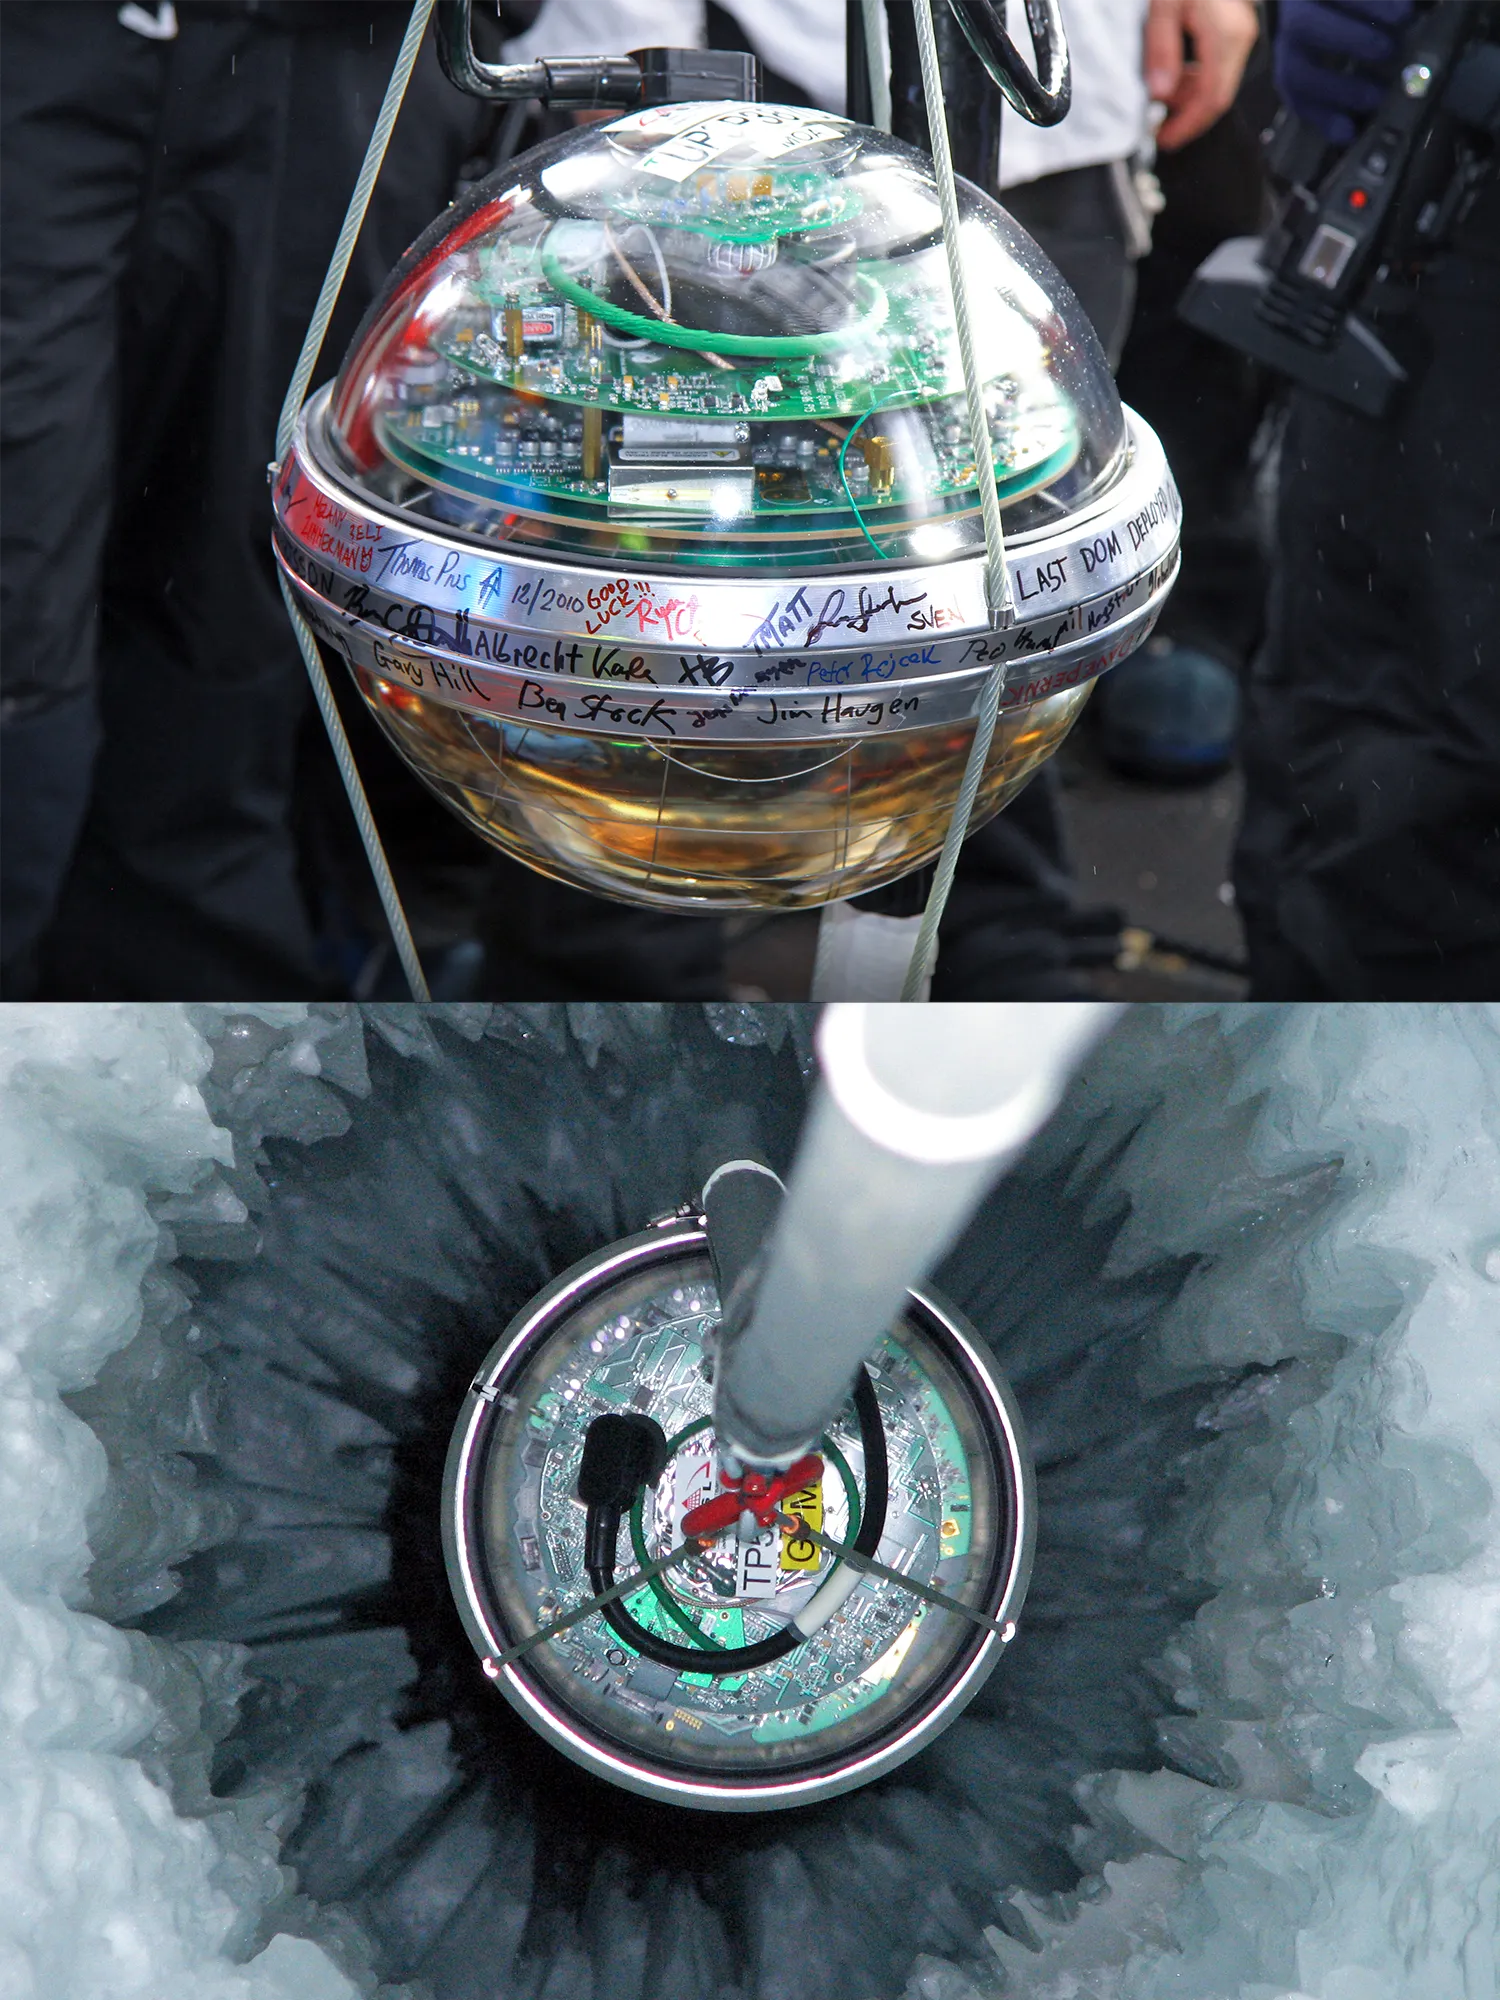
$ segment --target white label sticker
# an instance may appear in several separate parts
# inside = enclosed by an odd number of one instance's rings
[[[637,160],[637,169],[667,180],[681,181],[694,171],[743,145],[754,154],[748,165],[759,164],[806,145],[836,136],[843,121],[795,107],[736,105],[709,111]]]
[[[684,1516],[690,1511],[720,1491],[716,1447],[708,1441],[707,1433],[701,1433],[680,1451],[673,1463],[672,1536],[674,1544],[682,1540]],[[752,1600],[776,1595],[779,1565],[779,1532],[775,1527],[764,1530],[749,1544],[736,1544],[735,1596]]]
[[[672,1541],[675,1546],[683,1538],[683,1520],[687,1513],[713,1496],[718,1490],[717,1454],[706,1433],[700,1433],[679,1452],[673,1463]]]
[[[737,1595],[747,1598],[763,1598],[775,1595],[778,1577],[779,1532],[775,1527],[763,1531],[752,1543],[739,1545],[737,1581]]]

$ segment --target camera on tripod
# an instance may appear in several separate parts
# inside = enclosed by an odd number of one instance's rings
[[[1494,172],[1500,117],[1500,11],[1477,0],[1434,0],[1416,15],[1404,39],[1394,80],[1380,109],[1348,149],[1332,148],[1317,129],[1283,109],[1265,139],[1272,180],[1283,192],[1276,220],[1264,237],[1225,241],[1199,269],[1179,308],[1187,323],[1324,396],[1372,417],[1381,418],[1423,365],[1419,336],[1408,320],[1418,277],[1436,255],[1450,245]]]

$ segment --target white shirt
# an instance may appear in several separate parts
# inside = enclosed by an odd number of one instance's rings
[[[1132,157],[1146,139],[1148,106],[1143,74],[1144,26],[1149,0],[1061,0],[1073,62],[1073,105],[1062,125],[1047,129],[1031,126],[1007,106],[1002,119],[1000,187],[1009,187],[1050,173]],[[702,46],[705,31],[702,0],[546,0],[537,24],[506,47],[507,60],[526,61],[541,57],[615,53],[642,46]],[[842,112],[845,99],[845,12],[843,0],[724,0],[759,53],[783,74],[794,79],[821,108]],[[1008,0],[1010,34],[1024,57],[1032,54],[1022,0]]]
[[[1073,92],[1071,112],[1057,127],[1034,127],[1006,106],[1002,120],[999,186],[1003,189],[1065,170],[1126,159],[1139,152],[1147,139],[1149,103],[1144,78],[1144,28],[1150,0],[1060,0],[1072,58]],[[1029,60],[1031,51],[1022,0],[1008,0],[1008,28],[1019,51]]]

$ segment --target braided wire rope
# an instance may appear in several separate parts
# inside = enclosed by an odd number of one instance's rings
[[[975,355],[969,297],[959,234],[958,197],[946,122],[946,107],[930,0],[914,0],[913,10],[961,366],[984,531],[986,556],[985,585],[991,623],[996,629],[1013,623],[1014,615],[988,422]],[[961,849],[968,830],[997,723],[1004,667],[995,665],[983,685],[977,707],[975,731],[960,788],[903,983],[901,998],[905,1003],[924,999],[935,960],[939,925],[950,894]]]
[[[600,1593],[587,1598],[562,1615],[542,1625],[520,1641],[484,1662],[485,1670],[492,1678],[507,1666],[608,1604],[655,1580],[670,1569],[706,1552],[702,1543],[690,1537],[662,1557],[649,1562]],[[858,1571],[873,1575],[933,1606],[957,1615],[1007,1641],[1015,1628],[992,1619],[944,1591],[918,1581],[858,1551],[851,1544],[829,1537],[797,1517],[784,1515],[778,1519]]]
[[[277,426],[274,470],[285,459],[369,203],[434,5],[434,0],[416,0],[366,152],[282,408]],[[431,997],[400,897],[312,631],[299,611],[283,576],[280,589],[367,857],[400,963],[413,999],[424,1004]]]

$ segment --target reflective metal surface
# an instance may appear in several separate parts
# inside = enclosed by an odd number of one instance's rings
[[[490,1674],[500,1693],[557,1749],[612,1782],[653,1797],[715,1810],[762,1810],[805,1803],[859,1786],[911,1756],[953,1720],[998,1661],[1024,1597],[1034,1536],[1031,1472],[1013,1399],[959,1314],[925,1290],[870,1362],[890,1458],[890,1498],[878,1559],[942,1589],[1002,1624],[1006,1639],[866,1575],[814,1636],[766,1669],[724,1678],[673,1671],[633,1653],[596,1615]],[[718,1317],[705,1236],[697,1222],[647,1232],[587,1259],[547,1290],[506,1330],[475,1379],[454,1433],[445,1488],[444,1539],[459,1614],[483,1663],[590,1593],[582,1565],[583,1509],[573,1495],[584,1432],[593,1416],[609,1409],[646,1409],[672,1437],[673,1459],[620,1534],[619,1575],[677,1542],[681,1514],[713,1486],[712,1389],[703,1361]],[[726,1537],[702,1565],[678,1570],[630,1599],[633,1615],[674,1638],[692,1625],[702,1645],[751,1643],[780,1627],[832,1573],[834,1562],[771,1531],[747,1549]],[[847,1407],[822,1442],[826,1470],[815,1502],[826,1533],[843,1539],[865,1499],[860,1429]]]

